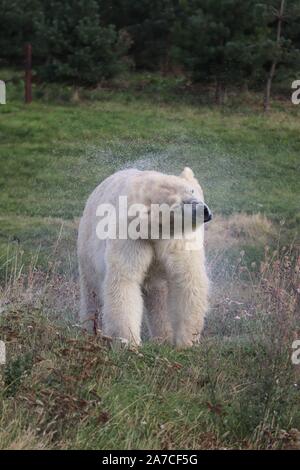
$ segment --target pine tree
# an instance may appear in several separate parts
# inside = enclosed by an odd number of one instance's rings
[[[63,81],[75,84],[91,85],[96,84],[103,79],[108,79],[121,71],[124,67],[123,57],[127,52],[129,44],[126,34],[118,33],[113,25],[104,25],[101,20],[99,3],[95,0],[67,0],[63,2],[56,0],[43,0],[43,9],[39,14],[35,23],[36,33],[36,42],[37,54],[46,58],[45,62],[38,68],[38,72],[41,77],[50,81]]]
[[[170,66],[170,53],[172,46],[172,32],[174,24],[180,12],[180,0],[116,0],[112,3],[107,0],[102,0],[102,10],[106,21],[111,22],[121,29],[125,29],[129,34],[132,39],[132,46],[130,51],[132,55],[137,68],[151,70],[168,69]]]
[[[0,0],[1,23],[0,36],[0,64],[3,65],[23,66],[24,54],[24,46],[26,42],[34,42],[34,23],[40,9],[41,9],[41,0]]]
[[[227,85],[242,84],[251,73],[256,53],[255,42],[258,26],[255,11],[256,0],[225,0],[221,2],[214,0],[195,0],[192,4],[187,5],[185,18],[183,22],[177,25],[175,33],[177,46],[174,50],[174,57],[185,65],[186,69],[191,72],[192,78],[196,81],[214,81],[216,88],[216,101],[219,105],[224,103]]]
[[[268,0],[261,4],[263,11],[263,16],[265,24],[265,36],[260,43],[262,71],[265,71],[265,80],[264,109],[267,113],[270,109],[270,103],[272,84],[276,74],[279,70],[287,77],[293,69],[300,72],[300,7],[298,1],[292,0]]]

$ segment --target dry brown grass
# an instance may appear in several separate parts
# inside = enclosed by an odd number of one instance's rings
[[[261,214],[254,214],[250,215],[243,213],[238,214],[234,214],[228,217],[217,215],[214,218],[213,223],[207,224],[206,235],[207,246],[209,250],[219,250],[226,249],[243,244],[265,245],[275,238],[277,233],[275,228],[271,221],[265,216]]]

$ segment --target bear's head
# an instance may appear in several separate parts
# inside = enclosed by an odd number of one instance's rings
[[[190,168],[186,167],[179,176],[169,175],[152,171],[145,171],[140,173],[137,177],[133,188],[131,194],[134,201],[144,204],[147,208],[148,215],[151,216],[158,207],[165,207],[170,209],[170,219],[171,232],[174,232],[174,217],[180,213],[183,218],[188,217],[192,223],[188,226],[194,231],[200,223],[211,221],[212,215],[210,209],[205,203],[202,189],[193,172]],[[162,216],[162,211],[158,211],[158,215],[161,224]],[[186,231],[187,224],[181,225],[181,230]]]
[[[184,200],[184,204],[191,204],[193,209],[193,219],[197,218],[196,217],[197,211],[203,215],[203,219],[204,223],[209,222],[212,218],[212,214],[208,206],[204,201],[204,197],[202,189],[198,181],[195,177],[193,171],[189,167],[185,167],[179,177],[189,182],[190,187],[185,189],[192,194],[192,198],[187,198]]]

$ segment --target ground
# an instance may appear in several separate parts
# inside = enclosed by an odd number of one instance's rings
[[[300,426],[299,403],[299,366],[292,365],[290,360],[292,339],[299,336],[299,268],[297,258],[300,194],[299,190],[300,108],[285,102],[275,101],[272,113],[266,117],[260,111],[258,98],[251,94],[243,104],[234,101],[222,110],[186,99],[181,100],[161,92],[103,91],[85,96],[80,103],[69,102],[65,89],[58,93],[35,91],[39,97],[29,107],[21,104],[21,89],[8,85],[8,104],[0,107],[0,230],[1,322],[0,339],[6,340],[8,352],[7,366],[0,369],[1,393],[0,448],[267,448],[297,446]],[[212,279],[212,304],[202,343],[189,351],[177,352],[170,348],[147,344],[139,351],[116,351],[100,339],[83,336],[76,325],[78,293],[75,247],[78,221],[87,196],[102,179],[117,169],[134,166],[177,173],[186,165],[192,167],[203,186],[208,203],[216,216],[207,233],[208,268]]]

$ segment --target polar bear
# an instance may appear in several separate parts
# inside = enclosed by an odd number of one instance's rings
[[[137,345],[141,344],[141,329],[143,314],[145,313],[150,336],[155,339],[168,342],[179,348],[191,347],[193,343],[198,341],[203,327],[204,317],[208,307],[208,279],[205,266],[205,256],[202,237],[197,236],[203,228],[203,223],[211,219],[211,213],[204,201],[202,190],[191,169],[186,167],[179,176],[169,175],[154,171],[142,171],[135,169],[122,170],[105,179],[92,193],[88,199],[79,225],[78,244],[78,252],[81,302],[80,309],[80,322],[88,331],[95,327],[95,319],[103,334]],[[193,225],[187,237],[185,232],[179,240],[170,229],[170,238],[157,237],[151,238],[108,237],[102,240],[97,230],[99,207],[108,204],[117,208],[120,196],[127,197],[128,205],[135,204],[144,205],[148,217],[155,204],[166,204],[173,210],[181,210],[185,207],[191,207],[193,220],[198,207],[202,207],[204,219],[201,224]]]

